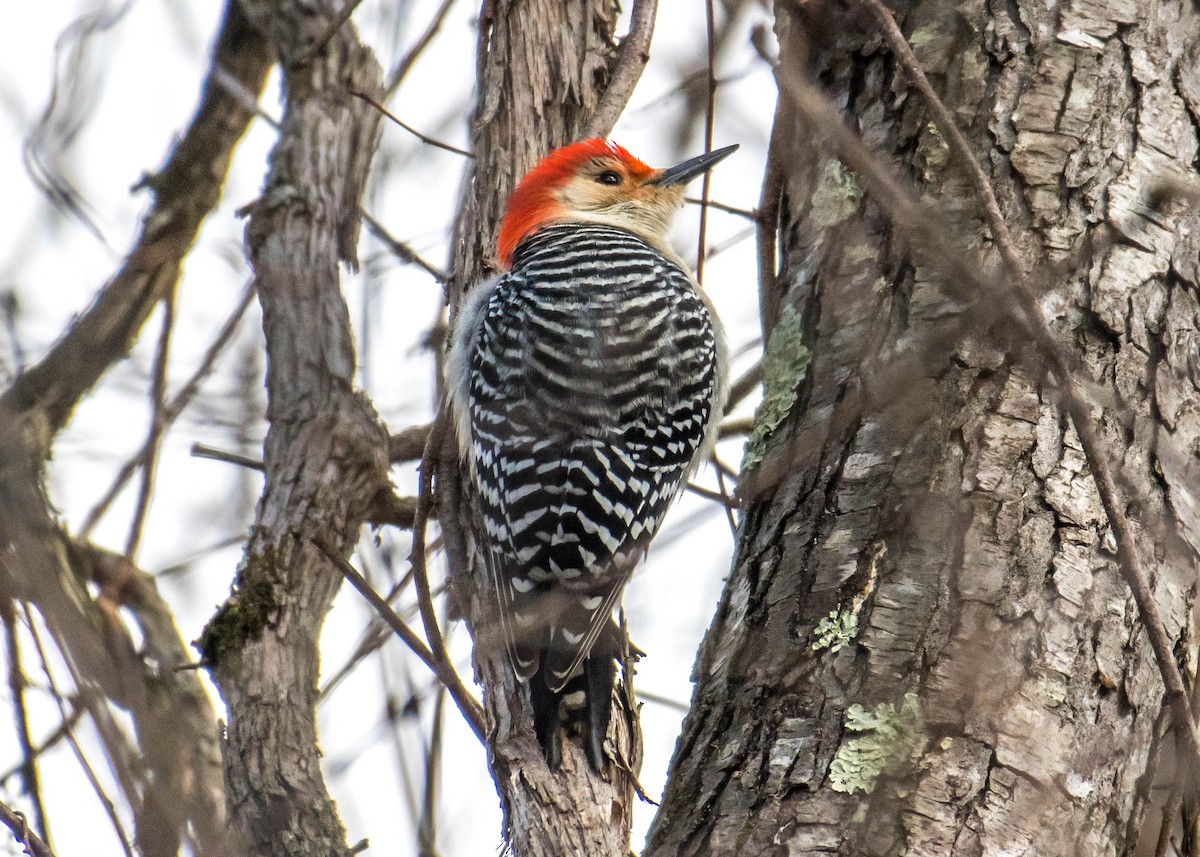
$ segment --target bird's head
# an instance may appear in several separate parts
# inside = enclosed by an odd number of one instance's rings
[[[682,204],[686,184],[738,148],[732,145],[688,160],[667,169],[652,169],[619,145],[602,139],[589,139],[553,151],[526,174],[508,200],[498,240],[498,257],[505,269],[511,265],[513,253],[521,240],[544,226],[558,223],[581,222],[608,225],[635,233],[649,243],[670,253],[666,237],[674,214]]]

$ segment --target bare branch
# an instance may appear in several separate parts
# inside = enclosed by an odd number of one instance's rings
[[[150,425],[144,447],[145,452],[142,460],[140,484],[126,545],[125,554],[131,561],[135,558],[149,507],[159,449],[165,426],[165,399],[170,348],[175,319],[175,291],[171,290],[162,300],[163,312],[162,326],[155,357],[150,394],[151,400]]]
[[[1136,546],[1134,533],[1125,511],[1127,506],[1118,490],[1109,456],[1100,442],[1096,417],[1090,404],[1083,399],[1075,385],[1073,369],[1074,361],[1046,326],[1038,300],[1024,276],[1024,268],[1010,236],[990,182],[943,102],[934,92],[890,12],[877,0],[858,0],[877,20],[887,43],[912,84],[934,116],[936,124],[967,173],[1012,280],[1011,291],[1016,300],[1017,319],[1033,337],[1050,364],[1065,407],[1075,428],[1116,540],[1119,565],[1132,592],[1151,644],[1165,685],[1177,727],[1194,761],[1200,761],[1200,742],[1187,689]]]
[[[435,675],[450,692],[468,724],[483,743],[486,733],[482,710],[477,702],[470,694],[450,662],[437,656],[353,567],[326,544],[317,541],[316,545],[373,608],[377,614]]]
[[[155,193],[155,201],[143,220],[143,230],[120,270],[101,291],[95,301],[41,361],[21,375],[0,398],[0,414],[18,414],[36,410],[45,416],[46,434],[40,441],[44,446],[65,423],[79,400],[111,364],[125,356],[156,302],[173,289],[178,279],[181,260],[190,248],[201,223],[219,199],[232,151],[255,115],[217,81],[218,69],[237,80],[248,92],[260,93],[271,61],[270,51],[261,36],[246,21],[237,2],[230,2],[227,9],[200,104],[193,119],[160,172],[142,182]]]
[[[706,63],[706,95],[704,121],[704,149],[706,153],[712,151],[715,114],[715,102],[717,83],[715,75],[716,55],[716,39],[713,0],[705,0],[706,42],[707,46]],[[695,273],[697,283],[703,284],[703,276],[706,257],[708,203],[711,181],[711,171],[706,171],[702,176],[701,205],[697,239],[698,245]]]
[[[194,443],[191,448],[191,455],[195,457],[216,460],[238,465],[259,472],[263,472],[265,466],[261,460],[230,451],[217,449],[201,443]]]
[[[248,285],[237,305],[222,327],[202,358],[195,372],[163,409],[161,415],[161,431],[165,432],[193,400],[205,378],[210,374],[215,363],[233,337],[254,296],[253,285]],[[142,466],[150,453],[152,437],[143,447],[122,465],[109,488],[85,518],[78,532],[78,538],[87,539],[94,527],[106,512],[115,498],[135,471]]]
[[[43,803],[36,761],[37,753],[33,747],[29,731],[28,712],[26,706],[25,692],[28,682],[22,667],[16,623],[16,614],[12,600],[3,597],[0,601],[0,612],[5,628],[6,647],[8,658],[8,682],[19,744],[22,756],[22,762],[19,767],[23,789],[33,806],[35,825],[44,839],[49,840],[48,820]]]
[[[0,821],[11,830],[18,843],[22,845],[31,857],[55,857],[49,846],[32,830],[28,826],[25,816],[21,813],[13,810],[5,804],[0,801]]]
[[[474,158],[474,154],[437,140],[426,135],[399,119],[378,101],[363,93],[353,90],[350,94],[369,104],[397,125],[419,139],[426,144],[470,159]]]
[[[622,40],[620,54],[608,85],[597,106],[584,128],[582,136],[586,138],[608,137],[628,102],[650,57],[650,49],[657,9],[657,0],[634,0],[631,12],[630,30]]]
[[[385,101],[391,98],[407,76],[416,62],[438,33],[455,0],[444,0],[423,33],[395,66],[387,77],[385,88]]]
[[[391,436],[389,444],[389,459],[392,464],[422,460],[432,425],[417,425],[405,429]]]
[[[990,229],[1007,268],[1015,275],[1023,271],[1024,267],[1009,234],[1006,221],[1000,211],[991,183],[944,103],[935,93],[891,13],[879,0],[857,0],[874,17],[885,40],[909,81],[932,114],[937,127],[958,159],[972,184],[984,214],[984,218]]]
[[[335,17],[331,20],[322,34],[308,47],[289,59],[289,64],[294,66],[308,63],[322,50],[326,47],[337,33],[350,19],[363,0],[345,0],[344,4]]]
[[[763,362],[759,360],[730,385],[729,397],[726,405],[725,414],[729,414],[755,389],[762,383]]]
[[[36,759],[48,750],[55,746],[66,737],[69,732],[75,728],[84,711],[83,707],[76,702],[67,718],[62,720],[56,728],[37,746],[33,748],[29,758]],[[0,784],[5,783],[22,772],[25,763],[24,759],[19,764],[0,774]],[[75,697],[68,697],[69,700]]]
[[[364,211],[362,215],[363,221],[366,225],[369,232],[386,245],[389,251],[403,262],[410,264],[415,264],[423,269],[440,284],[444,284],[449,280],[449,275],[424,259],[406,244],[393,237],[373,216]]]
[[[113,802],[106,793],[93,767],[80,746],[71,728],[65,731],[66,740],[97,799],[103,808],[126,857],[133,857],[133,850]],[[32,614],[28,604],[23,604],[26,620],[47,684],[64,723],[71,719],[65,707],[64,696],[60,691],[50,669],[49,662],[41,637],[32,619]],[[103,725],[96,716],[96,706],[93,700],[81,696],[77,710],[88,711],[93,715],[93,720],[102,740],[106,739]],[[113,771],[118,780],[122,780],[124,759],[113,753]],[[136,793],[128,795],[131,806]]]
[[[708,207],[751,220],[757,222],[759,216],[758,212],[729,205],[712,200],[699,199],[690,197],[685,197],[684,202],[690,204]]]

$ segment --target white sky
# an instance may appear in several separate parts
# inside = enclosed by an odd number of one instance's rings
[[[7,383],[17,345],[27,361],[36,360],[112,274],[134,237],[148,197],[128,191],[143,173],[157,169],[193,110],[223,4],[217,0],[136,0],[89,42],[82,80],[93,95],[65,117],[79,128],[55,165],[79,190],[100,237],[75,219],[54,218],[25,168],[22,143],[48,102],[55,66],[69,46],[68,26],[81,15],[119,11],[83,0],[14,4],[0,38],[0,290],[15,291],[21,304],[18,344],[0,329],[0,382]],[[184,416],[168,434],[138,563],[156,573],[246,530],[260,481],[230,465],[189,456],[194,441],[234,450],[236,374],[247,364],[261,378],[261,361],[246,363],[262,339],[254,309],[192,414]],[[397,752],[419,769],[425,730],[409,724],[392,730],[384,720],[383,673],[396,689],[429,686],[429,676],[393,641],[382,658],[365,662],[319,711],[328,780],[352,843],[369,837],[369,855],[413,854],[415,837]],[[689,671],[728,568],[733,539],[722,511],[689,494],[677,505],[624,599],[634,641],[649,653],[638,669],[637,687],[682,702],[691,698]],[[345,277],[345,290],[360,337],[370,333],[362,358],[364,385],[392,430],[429,420],[433,361],[418,345],[442,301],[438,286],[418,270],[400,266],[364,237],[363,274]],[[70,528],[77,528],[124,460],[144,441],[148,418],[145,392],[160,323],[155,316],[130,360],[110,372],[57,443],[50,481],[51,498]],[[255,199],[275,133],[258,121],[239,149],[225,195],[184,267],[170,377],[177,390],[240,294],[247,278],[236,209]],[[390,230],[439,266],[447,264],[449,227],[464,166],[456,155],[425,147],[401,129],[387,123],[375,169],[392,162],[386,187],[376,187],[366,205]],[[662,166],[702,150],[699,138],[682,151],[673,146],[683,98],[673,93],[681,68],[692,69],[705,50],[703,4],[661,0],[652,61],[613,137],[647,162]],[[750,26],[767,18],[754,4],[718,67],[718,77],[733,77],[718,98],[715,146],[739,142],[743,149],[714,171],[713,198],[748,210],[757,204],[762,161],[774,107],[774,83],[748,43]],[[456,145],[467,147],[466,107],[473,82],[476,1],[458,0],[441,32],[389,105],[404,121]],[[438,842],[443,857],[499,852],[500,811],[483,752],[452,706],[448,706]],[[58,857],[121,854],[111,826],[65,744],[41,759],[43,789]],[[730,333],[739,371],[755,360],[758,336],[756,271],[752,236],[708,261],[705,280]],[[184,640],[194,640],[226,593],[241,547],[207,552],[184,573],[162,577],[160,587],[175,609]],[[396,61],[433,16],[438,0],[415,0],[407,20],[382,22],[383,3],[367,0],[353,18],[386,67]],[[648,702],[641,712],[647,747],[641,780],[651,796],[659,796],[681,719],[678,711]],[[352,591],[342,590],[321,640],[325,674],[336,671],[356,644],[371,612]],[[98,543],[123,552],[136,492],[127,489],[92,535]],[[56,728],[60,716],[45,691],[28,693],[34,743]],[[708,245],[719,246],[749,230],[749,221],[713,211]],[[679,219],[678,245],[684,258],[694,258],[698,208],[688,207]],[[111,795],[118,795],[89,725],[78,730],[86,751]],[[0,715],[0,769],[20,759],[8,715]],[[408,550],[407,533],[383,533],[402,573]],[[452,630],[453,651],[468,674],[469,640],[461,626]],[[642,805],[636,814],[633,846],[638,849],[654,808]],[[413,468],[397,468],[393,478],[402,494],[414,492]],[[279,113],[278,84],[273,80],[261,105],[271,116]],[[28,809],[13,778],[3,796],[11,805]],[[41,671],[26,645],[26,672],[44,689]],[[737,466],[741,441],[722,445],[722,459]],[[699,482],[715,487],[713,473],[704,471]],[[0,853],[20,853],[7,842]],[[421,708],[426,726],[432,705]]]

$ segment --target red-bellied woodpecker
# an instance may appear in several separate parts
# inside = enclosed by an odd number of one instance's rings
[[[724,333],[710,303],[668,244],[667,234],[687,184],[737,148],[731,145],[664,170],[652,169],[612,142],[589,139],[552,152],[524,177],[508,201],[499,236],[498,258],[508,271],[474,291],[457,316],[446,370],[459,447],[478,492],[486,534],[483,550],[495,587],[503,637],[516,674],[529,682],[535,730],[552,771],[561,763],[562,700],[582,690],[586,699],[587,757],[594,770],[602,770],[619,638],[611,614],[630,576],[690,472],[710,453],[728,391]]]

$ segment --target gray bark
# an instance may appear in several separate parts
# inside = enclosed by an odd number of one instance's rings
[[[355,357],[347,309],[339,288],[338,263],[354,264],[361,192],[377,134],[378,113],[349,92],[379,97],[381,70],[348,23],[316,50],[340,4],[245,2],[247,15],[268,37],[284,69],[284,115],[263,193],[251,208],[246,241],[263,312],[268,358],[268,431],[264,451],[265,488],[231,596],[207,626],[200,645],[229,712],[224,756],[229,812],[249,854],[258,855],[349,855],[345,834],[321,775],[315,716],[320,628],[342,579],[317,544],[345,553],[354,545],[371,500],[387,486],[387,435],[366,398],[354,390]]]
[[[778,346],[765,366],[768,397],[782,421],[765,439],[762,462],[746,473],[737,559],[695,669],[697,688],[646,855],[723,854],[1124,854],[1134,849],[1152,778],[1164,688],[1136,608],[1116,564],[1111,533],[1080,445],[1038,360],[994,311],[949,297],[936,262],[900,242],[897,231],[782,100],[775,142],[781,197],[777,293],[766,297]],[[1192,495],[1197,479],[1198,218],[1177,200],[1150,199],[1156,184],[1194,171],[1200,115],[1196,11],[1189,3],[994,2],[908,4],[899,23],[989,173],[1049,323],[1080,361],[1079,383],[1101,413],[1102,444],[1121,470],[1140,548],[1169,634],[1188,652],[1200,522]],[[861,11],[831,4],[777,4],[782,74],[815,75],[865,139],[946,210],[946,224],[990,249],[968,183]],[[813,354],[805,375],[793,343],[800,340]]]

